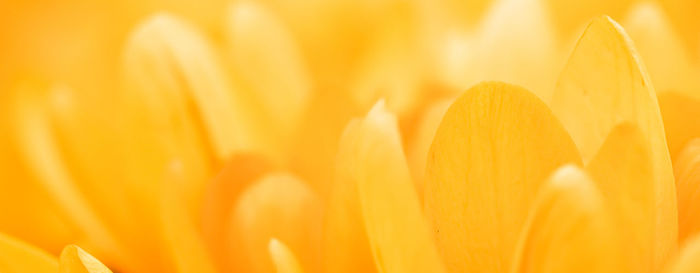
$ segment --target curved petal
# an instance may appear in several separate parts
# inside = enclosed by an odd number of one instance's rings
[[[274,272],[274,266],[268,254],[268,244],[271,238],[276,238],[287,243],[290,249],[296,253],[302,266],[308,272],[320,272],[320,246],[323,210],[323,204],[317,195],[300,179],[285,173],[273,173],[263,177],[243,191],[229,217],[229,256],[235,263],[236,269],[242,272]]]
[[[69,245],[64,248],[60,256],[59,273],[111,273],[113,272],[94,257],[76,245]]]
[[[365,226],[375,262],[379,272],[395,273],[404,272],[446,272],[422,212],[420,202],[411,179],[402,147],[396,117],[387,112],[382,101],[376,104],[360,124],[356,146],[356,160],[355,167],[358,193]]]
[[[40,249],[0,233],[0,271],[6,273],[34,272],[39,273],[55,273],[58,269],[58,262],[55,257],[52,256]]]
[[[669,152],[671,157],[674,162],[682,149],[691,139],[700,137],[700,119],[696,117],[700,117],[700,100],[677,92],[664,92],[658,95],[659,104],[663,119],[668,145]]]
[[[692,236],[694,236],[700,232],[700,138],[696,138],[688,143],[676,158],[674,168],[678,191],[677,193],[678,199],[679,237],[679,242],[683,242]]]
[[[297,259],[292,251],[288,247],[278,240],[274,238],[270,240],[268,247],[269,252],[276,269],[276,273],[304,273]]]
[[[628,247],[625,252],[626,258],[632,272],[652,272],[654,264],[653,260],[655,233],[672,232],[676,225],[665,223],[657,225],[656,220],[658,211],[656,206],[653,161],[646,139],[637,126],[630,123],[622,123],[614,128],[595,156],[585,168],[598,186],[611,213],[615,220],[615,224],[626,231],[618,237],[622,238],[622,243]]]
[[[563,164],[571,163],[580,164],[580,157],[573,141],[545,104],[533,94],[520,87],[496,82],[486,82],[471,88],[452,104],[439,127],[431,148],[426,169],[425,200],[426,214],[431,221],[441,254],[451,272],[503,272],[509,270],[518,236],[529,212],[536,192],[549,174]]]
[[[625,264],[621,257],[621,243],[618,239],[618,234],[610,214],[604,205],[603,197],[594,184],[579,168],[572,166],[565,166],[556,171],[543,186],[536,198],[535,204],[522,233],[511,272],[516,273],[581,272],[597,272],[601,273],[626,272]]]
[[[647,145],[651,151],[653,172],[657,223],[653,258],[654,270],[658,268],[675,247],[677,218],[674,180],[661,117],[655,92],[644,67],[629,38],[618,24],[608,17],[602,17],[593,20],[585,30],[559,78],[551,104],[552,110],[562,122],[580,149],[584,162],[589,162],[601,146],[609,133],[619,122],[629,122],[639,127],[642,133],[647,139]]]
[[[454,100],[450,99],[443,99],[433,103],[426,108],[422,114],[413,131],[407,150],[407,158],[419,197],[422,201],[423,195],[423,191],[425,176],[425,169],[429,150],[437,130],[447,110]]]

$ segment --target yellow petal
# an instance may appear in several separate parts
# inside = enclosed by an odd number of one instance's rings
[[[667,271],[669,273],[685,273],[700,272],[700,236],[695,236],[686,242],[684,247],[682,248],[678,257],[672,264]]]
[[[677,183],[678,210],[679,230],[679,242],[683,242],[692,236],[697,235],[700,230],[700,138],[696,138],[688,143],[676,158],[674,166],[675,175]]]
[[[353,119],[348,123],[340,140],[339,149],[336,159],[335,174],[324,221],[324,231],[322,240],[324,268],[326,272],[348,273],[353,272],[376,272],[373,258],[364,224],[363,216],[361,210],[357,186],[357,154],[355,150],[360,132],[361,120]]]
[[[523,226],[538,189],[545,179],[559,166],[569,163],[580,164],[580,159],[574,143],[561,125],[543,102],[533,94],[520,87],[494,82],[486,82],[470,89],[452,104],[439,127],[431,148],[426,169],[425,202],[426,212],[433,225],[433,230],[438,242],[438,246],[450,272],[506,272],[510,267],[519,233]]]
[[[235,94],[214,50],[206,39],[196,28],[177,18],[167,14],[159,14],[149,18],[131,34],[124,55],[124,69],[128,85],[127,94],[129,100],[145,103],[148,108],[142,115],[148,114],[163,126],[173,121],[167,119],[173,110],[181,111],[188,115],[188,121],[201,129],[200,136],[213,155],[220,160],[226,159],[235,149],[250,148],[251,141],[248,137],[250,129],[245,122],[245,108],[233,95]]]
[[[57,259],[40,249],[0,233],[0,271],[4,273],[37,272],[35,273],[53,273],[57,271],[58,267]]]
[[[64,248],[61,254],[60,258],[59,273],[111,273],[113,272],[94,257],[76,245],[69,245]]]
[[[662,122],[655,93],[645,69],[631,42],[620,26],[608,17],[601,17],[593,20],[586,29],[573,52],[558,81],[551,106],[553,111],[560,119],[580,149],[584,162],[589,162],[601,146],[609,133],[619,122],[628,122],[639,127],[641,134],[647,138],[646,144],[650,148],[654,178],[654,201],[657,206],[653,261],[654,269],[657,269],[675,247],[677,228],[675,192],[674,180]]]
[[[402,148],[396,117],[385,110],[383,102],[379,102],[367,115],[360,125],[356,149],[357,156],[355,165],[359,200],[368,237],[378,271],[390,273],[407,272],[445,272],[444,266],[441,260],[421,209],[421,205],[413,185]]]
[[[565,166],[556,171],[543,186],[536,198],[535,204],[522,233],[511,272],[516,273],[536,272],[540,273],[555,272],[626,272],[621,256],[621,243],[617,238],[618,233],[604,204],[603,198],[596,188],[593,182],[579,168],[572,166]]]
[[[240,82],[250,93],[251,98],[263,109],[261,113],[269,121],[272,130],[281,130],[279,138],[284,141],[297,126],[310,98],[312,91],[312,80],[301,52],[293,35],[279,19],[260,4],[250,1],[240,1],[233,4],[229,10],[226,27],[231,56],[231,61],[235,75]]]
[[[268,244],[271,238],[276,238],[285,242],[297,255],[302,266],[309,272],[320,272],[320,246],[323,205],[317,195],[305,184],[299,179],[286,173],[273,173],[263,177],[244,191],[239,198],[229,218],[229,248],[230,257],[235,263],[237,271],[244,272],[273,272],[274,268],[268,252]]]
[[[700,100],[677,92],[664,92],[659,95],[659,104],[663,119],[668,145],[669,152],[672,159],[675,163],[677,157],[681,150],[691,139],[700,137],[700,119],[696,118],[700,116]]]
[[[622,25],[624,26],[631,39],[635,42],[636,47],[647,67],[654,86],[659,92],[664,92],[669,90],[684,91],[696,90],[700,88],[700,82],[697,78],[688,49],[676,32],[670,21],[658,3],[644,2],[633,6]]]
[[[662,239],[672,236],[664,233],[675,232],[675,223],[656,223],[657,215],[653,162],[650,149],[646,139],[637,126],[630,123],[622,123],[614,128],[596,155],[585,168],[597,184],[615,220],[615,224],[625,230],[621,237],[622,243],[629,247],[625,252],[626,258],[632,272],[651,272],[654,267],[653,255],[655,251],[655,234],[662,234]],[[672,245],[666,241],[664,245]]]
[[[304,273],[299,263],[291,250],[285,245],[281,242],[273,238],[270,241],[268,246],[269,252],[276,269],[276,273]]]
[[[192,184],[191,180],[204,180],[209,179],[202,171],[201,167],[194,165],[185,165],[179,161],[174,161],[164,173],[161,193],[159,197],[160,205],[159,225],[162,229],[162,235],[165,239],[165,250],[170,256],[170,262],[172,262],[176,272],[185,273],[193,272],[210,273],[216,273],[215,263],[208,251],[199,224],[201,219],[200,208],[198,204],[202,201],[189,199],[188,184]]]
[[[428,156],[428,153],[436,132],[448,108],[452,103],[453,99],[444,99],[433,103],[425,109],[418,121],[407,149],[407,157],[411,171],[419,197],[422,199],[423,195],[425,168]]]

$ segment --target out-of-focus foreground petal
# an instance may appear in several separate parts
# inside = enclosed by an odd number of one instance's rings
[[[684,245],[679,254],[678,257],[672,264],[667,271],[669,273],[687,273],[700,272],[700,236],[696,236],[686,241]]]
[[[402,148],[396,117],[385,110],[384,101],[379,101],[359,124],[355,150],[356,154],[355,172],[359,201],[367,234],[378,272],[396,273],[405,272],[446,272],[422,212],[421,205],[413,184]]]
[[[633,272],[652,272],[654,264],[653,257],[656,228],[675,229],[675,223],[656,223],[658,210],[657,210],[653,162],[654,163],[647,139],[636,125],[629,123],[622,123],[614,128],[595,156],[585,168],[602,194],[607,209],[613,217],[614,225],[624,231],[616,236],[621,243],[626,246],[623,257],[617,257]]]
[[[605,273],[626,272],[625,263],[621,258],[621,241],[617,238],[618,233],[600,192],[596,189],[595,184],[582,170],[574,166],[565,166],[556,171],[543,186],[537,197],[523,233],[522,231],[511,273],[594,272]]]
[[[696,138],[688,143],[675,159],[674,168],[678,192],[678,207],[679,229],[679,242],[684,242],[689,238],[696,235],[700,232],[700,138]]]
[[[320,252],[323,210],[323,204],[320,199],[312,189],[297,177],[284,173],[273,173],[262,177],[243,191],[229,217],[229,235],[225,238],[229,241],[228,257],[234,262],[235,269],[242,272],[274,272],[274,267],[268,251],[268,245],[271,238],[276,238],[286,243],[297,256],[302,267],[308,272],[320,272]]]
[[[431,104],[424,110],[416,125],[413,129],[412,135],[408,142],[407,149],[407,159],[409,164],[419,197],[422,201],[425,175],[425,169],[429,151],[436,132],[447,110],[454,100],[450,99],[442,99]]]
[[[602,17],[593,20],[582,35],[558,81],[551,105],[553,111],[562,122],[580,149],[584,162],[589,162],[603,143],[608,134],[618,123],[627,121],[637,126],[646,137],[652,156],[653,166],[656,213],[656,222],[653,251],[653,270],[657,270],[675,249],[677,234],[677,212],[674,180],[661,117],[655,92],[644,67],[630,40],[619,25],[608,17]]]
[[[59,273],[112,273],[112,271],[91,255],[76,245],[68,245],[63,250],[60,256],[59,265]]]
[[[276,273],[304,273],[297,259],[292,251],[288,247],[278,240],[274,238],[270,240],[268,247],[269,253],[274,264],[276,269]]]
[[[426,169],[425,200],[426,213],[433,225],[433,230],[440,251],[450,272],[505,272],[510,269],[518,237],[529,213],[536,193],[548,176],[560,166],[568,163],[581,164],[579,154],[573,141],[546,105],[533,94],[520,87],[496,82],[486,82],[470,89],[452,104],[439,127],[431,148]]]
[[[52,256],[40,249],[8,236],[0,233],[0,272],[7,273],[35,272],[38,273],[55,273],[58,269],[58,261]]]

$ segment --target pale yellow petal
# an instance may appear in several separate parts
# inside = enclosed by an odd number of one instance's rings
[[[597,272],[602,273],[627,272],[624,262],[621,258],[623,244],[618,239],[618,232],[606,207],[603,196],[596,188],[594,182],[581,170],[574,166],[565,166],[556,171],[543,186],[538,195],[533,208],[520,238],[511,273],[586,272]]]
[[[357,155],[355,151],[360,133],[361,119],[353,119],[348,123],[340,140],[339,149],[336,159],[335,172],[324,221],[324,229],[322,242],[324,271],[329,272],[345,273],[356,272],[365,272],[369,273],[378,271],[375,267],[360,205],[357,186]]]
[[[673,232],[676,223],[656,223],[658,210],[656,206],[653,161],[646,137],[641,132],[637,126],[630,123],[622,123],[614,128],[595,156],[586,167],[586,169],[600,190],[611,214],[616,219],[614,223],[625,231],[620,237],[623,244],[629,248],[624,251],[626,260],[633,272],[652,272],[655,265],[653,258],[656,233]]]
[[[76,245],[68,245],[63,250],[60,257],[59,272],[62,273],[112,273],[112,271],[91,255]]]
[[[700,272],[700,236],[694,236],[685,243],[683,248],[681,249],[677,259],[671,264],[666,272],[671,273],[687,273]]]
[[[438,129],[429,154],[426,170],[425,199],[426,214],[433,224],[433,232],[437,239],[439,249],[450,272],[505,272],[510,269],[517,240],[534,200],[534,196],[542,183],[556,168],[568,163],[580,164],[580,158],[574,143],[547,106],[533,94],[520,87],[496,82],[486,82],[470,89],[451,105]]]
[[[245,89],[252,100],[257,103],[265,120],[269,120],[268,129],[279,135],[277,142],[285,141],[292,132],[296,129],[312,95],[313,83],[304,58],[295,38],[284,23],[277,16],[266,9],[263,5],[250,1],[239,1],[231,6],[228,12],[226,28],[227,32],[228,44],[234,74]]]
[[[584,32],[559,78],[551,104],[552,110],[562,122],[576,143],[585,162],[589,162],[601,146],[609,133],[619,122],[629,122],[639,128],[651,153],[653,173],[656,210],[656,223],[654,239],[653,268],[657,269],[675,248],[677,233],[677,218],[675,188],[671,164],[656,94],[644,67],[629,38],[618,24],[608,17],[602,17],[593,20]]]
[[[634,42],[639,53],[647,67],[654,86],[660,93],[671,90],[680,91],[692,91],[700,89],[700,81],[698,81],[688,49],[679,36],[659,4],[650,2],[638,3],[631,8],[626,18],[622,23],[630,37]]]
[[[700,233],[700,138],[696,138],[689,142],[683,149],[675,159],[674,168],[677,186],[678,208],[679,232],[679,242],[684,242],[689,238]]]
[[[54,257],[40,249],[8,236],[0,233],[0,271],[4,273],[18,273],[25,272],[48,273],[55,273],[58,269],[58,262],[55,257]]]
[[[270,241],[268,246],[269,252],[276,269],[276,273],[304,273],[297,259],[292,251],[285,245],[281,242],[273,238]]]
[[[668,149],[672,160],[675,162],[678,155],[683,148],[691,139],[700,137],[700,119],[696,117],[700,117],[700,100],[683,94],[678,92],[662,92],[658,98],[668,145]]]
[[[268,244],[271,238],[276,238],[285,242],[297,256],[302,267],[308,272],[319,272],[321,263],[320,256],[321,235],[322,229],[323,204],[317,195],[303,181],[296,177],[285,173],[272,173],[263,177],[243,191],[229,217],[229,256],[235,263],[236,270],[242,272],[274,272],[274,267],[268,251]]]
[[[357,156],[355,166],[359,200],[368,237],[378,271],[390,273],[409,272],[446,272],[421,209],[421,204],[414,187],[402,148],[396,117],[386,110],[383,102],[379,102],[370,111],[360,125],[356,149]]]

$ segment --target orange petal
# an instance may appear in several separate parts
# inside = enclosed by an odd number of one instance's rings
[[[302,266],[309,272],[320,272],[320,243],[323,206],[320,199],[309,187],[296,177],[282,173],[266,175],[249,187],[242,193],[229,218],[229,249],[230,257],[235,263],[236,269],[245,272],[274,272],[274,266],[268,254],[268,244],[271,238],[276,238],[287,243],[290,249],[296,253]]]
[[[52,256],[40,249],[8,236],[0,233],[0,272],[7,273],[33,272],[40,273],[55,273],[58,269],[58,263],[55,257]]]
[[[677,228],[677,217],[674,180],[662,122],[655,93],[645,69],[629,38],[618,24],[608,17],[602,17],[593,20],[582,35],[558,81],[551,106],[553,111],[560,119],[578,146],[585,162],[589,162],[601,146],[609,133],[619,122],[628,122],[640,128],[641,134],[647,138],[645,145],[650,149],[653,169],[656,212],[655,242],[653,257],[653,269],[657,269],[675,248]]]
[[[486,82],[470,89],[452,104],[439,127],[431,148],[426,169],[425,202],[426,213],[431,221],[441,254],[451,272],[504,272],[510,268],[519,233],[525,223],[536,193],[542,183],[553,170],[566,163],[580,164],[580,158],[574,143],[564,129],[545,104],[533,94],[520,87],[494,82]]]
[[[361,209],[374,260],[379,272],[395,273],[402,272],[446,272],[441,260],[421,209],[421,204],[413,185],[402,148],[396,117],[385,110],[383,102],[378,102],[361,123],[357,137],[355,172]]]
[[[113,272],[94,257],[76,245],[69,245],[64,248],[61,254],[60,258],[59,273],[111,273]]]
[[[676,158],[674,168],[677,185],[679,229],[679,242],[683,242],[692,236],[697,235],[700,230],[700,138],[696,138],[688,143]]]
[[[536,272],[540,273],[555,272],[626,272],[625,264],[622,260],[621,243],[618,239],[618,234],[610,214],[604,205],[603,197],[594,184],[579,168],[572,166],[565,166],[556,171],[552,176],[543,186],[536,199],[535,204],[522,233],[511,272],[516,273]]]
[[[658,95],[659,104],[663,119],[668,145],[669,152],[671,157],[675,162],[678,155],[683,148],[691,139],[700,137],[700,119],[696,117],[700,117],[700,100],[677,92],[664,92]]]
[[[655,251],[655,233],[673,232],[676,224],[661,223],[657,225],[656,220],[658,211],[656,206],[653,162],[650,149],[645,137],[637,126],[629,123],[622,123],[614,128],[596,155],[586,167],[586,169],[597,184],[611,213],[615,220],[615,224],[626,231],[620,236],[622,244],[630,247],[624,253],[632,272],[651,272],[654,267],[653,255]],[[664,233],[665,237],[670,236]]]
[[[666,272],[671,273],[687,273],[700,272],[700,236],[696,236],[691,238],[686,242],[684,247],[682,248],[678,257],[672,264]]]
[[[279,241],[273,238],[270,241],[268,248],[277,273],[304,273],[297,259],[290,249],[285,245]]]

